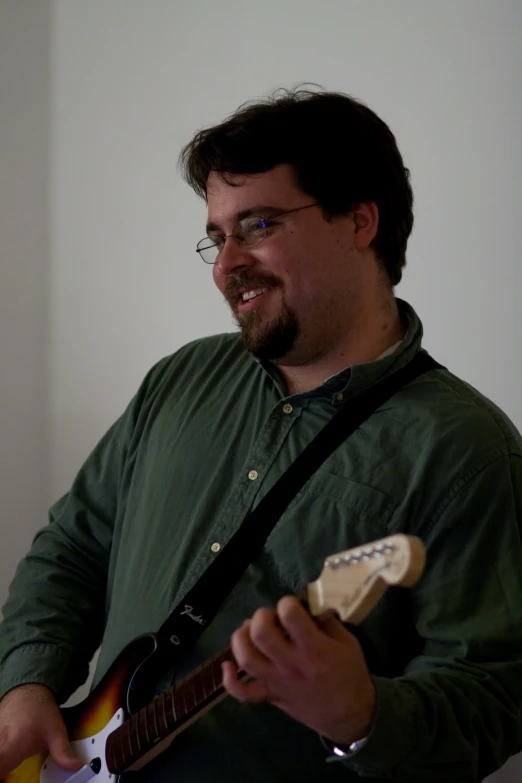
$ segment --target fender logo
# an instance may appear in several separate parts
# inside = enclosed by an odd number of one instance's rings
[[[201,615],[193,615],[193,607],[189,605],[185,605],[185,609],[181,611],[180,615],[188,615],[189,618],[200,625],[205,625],[206,622]]]

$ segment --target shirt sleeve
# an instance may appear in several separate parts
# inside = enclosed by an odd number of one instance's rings
[[[132,455],[139,441],[139,433],[148,410],[147,387],[153,369],[124,413],[106,433],[79,471],[69,492],[50,508],[49,524],[37,533],[29,552],[19,565],[3,609],[3,620],[0,626],[0,697],[16,686],[32,683],[44,684],[51,689],[59,703],[63,703],[87,678],[89,663],[101,640],[105,621],[107,588],[111,548],[115,528],[124,510],[126,493],[132,472]]]
[[[410,661],[403,675],[394,679],[374,677],[378,697],[375,721],[367,741],[358,753],[339,762],[366,778],[383,778],[403,783],[431,782],[474,783],[493,772],[522,747],[522,460],[521,455],[501,455],[462,477],[445,502],[436,520],[424,531],[414,531],[424,539],[427,547],[427,568],[418,586],[412,590],[418,634],[424,639],[422,654]]]

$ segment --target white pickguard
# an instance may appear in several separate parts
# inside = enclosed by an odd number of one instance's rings
[[[124,722],[124,711],[120,709],[114,715],[104,729],[97,734],[90,737],[71,742],[75,754],[86,764],[78,772],[72,773],[64,770],[57,766],[53,760],[49,758],[44,762],[40,774],[40,783],[82,783],[92,779],[100,783],[105,783],[109,780],[116,783],[117,776],[109,773],[106,765],[105,752],[107,737]],[[101,769],[97,775],[88,765],[98,757],[101,762]]]

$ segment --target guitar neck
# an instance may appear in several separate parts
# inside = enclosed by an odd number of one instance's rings
[[[107,765],[111,773],[120,774],[131,769],[138,769],[167,747],[174,735],[179,733],[202,714],[222,699],[225,693],[222,683],[221,664],[225,661],[234,661],[232,650],[228,647],[217,654],[165,691],[155,697],[150,703],[134,714],[108,737],[106,748]]]
[[[308,585],[299,597],[313,616],[317,617],[326,611],[334,610],[342,622],[359,623],[366,617],[390,585],[413,586],[421,576],[425,561],[425,549],[419,538],[397,534],[330,556],[325,562],[320,577]],[[178,683],[159,695],[108,736],[106,747],[106,758],[109,771],[115,774],[138,770],[167,747],[173,738],[203,713],[226,695],[222,683],[221,664],[228,660],[235,662],[231,650],[227,648],[202,665]],[[246,672],[239,672],[237,676],[246,677]]]

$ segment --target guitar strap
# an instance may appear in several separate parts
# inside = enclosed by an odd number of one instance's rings
[[[217,613],[221,605],[250,564],[261,552],[268,536],[294,497],[330,454],[373,413],[398,391],[423,373],[443,367],[430,357],[426,351],[420,350],[408,364],[358,394],[339,410],[295,460],[254,509],[246,516],[238,530],[196,583],[178,604],[156,634],[158,643],[157,653],[172,665],[186,655]]]

